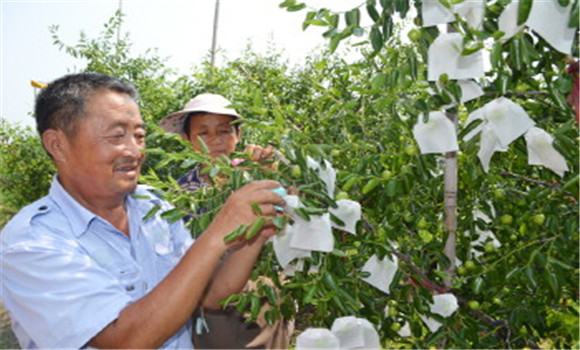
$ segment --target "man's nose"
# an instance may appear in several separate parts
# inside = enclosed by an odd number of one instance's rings
[[[129,137],[125,144],[125,154],[128,156],[136,157],[140,157],[143,152],[144,147],[145,149],[145,144],[142,138],[135,136],[131,137]]]

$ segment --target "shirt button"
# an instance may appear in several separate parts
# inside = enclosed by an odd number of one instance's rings
[[[38,210],[43,211],[47,210],[48,208],[47,206],[43,205],[44,206],[40,206],[38,209]]]
[[[135,288],[135,286],[134,285],[130,285],[125,287],[126,291],[130,291],[129,292],[134,290]]]

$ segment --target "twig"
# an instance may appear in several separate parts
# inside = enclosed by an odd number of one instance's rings
[[[554,189],[555,190],[560,190],[562,186],[561,185],[560,183],[555,182],[551,182],[551,183],[533,179],[525,176],[510,172],[506,171],[502,171],[500,172],[495,173],[497,174],[506,177],[513,177],[518,179],[524,181],[538,185]],[[563,194],[567,196],[573,197],[573,194],[567,191],[562,191]]]
[[[468,313],[473,317],[480,320],[487,325],[496,328],[497,330],[492,332],[495,337],[509,344],[512,333],[509,323],[505,320],[497,320],[479,310],[473,310]],[[420,277],[421,281],[418,281],[423,287],[442,293],[450,291],[450,288],[443,287],[432,281],[413,263],[409,257],[397,251],[393,251],[392,253],[405,263],[412,271],[415,274]],[[466,304],[468,300],[463,297],[455,295],[460,304]],[[532,348],[539,349],[538,345],[531,341],[526,340],[528,346]]]

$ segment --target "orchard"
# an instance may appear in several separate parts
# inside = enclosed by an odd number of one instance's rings
[[[303,28],[324,27],[329,50],[312,56],[300,67],[289,67],[279,54],[261,55],[248,50],[243,56],[212,69],[206,61],[187,75],[176,77],[162,59],[151,54],[132,56],[129,36],[117,41],[116,33],[124,18],[120,12],[107,23],[101,35],[93,39],[82,36],[77,44],[62,43],[56,27],[52,28],[55,44],[73,56],[87,60],[86,70],[111,74],[132,82],[140,93],[140,107],[148,126],[147,159],[140,181],[158,188],[176,207],[162,215],[171,221],[195,214],[189,225],[193,236],[201,234],[229,194],[253,179],[272,178],[297,191],[288,210],[290,221],[277,222],[281,232],[264,249],[252,277],[268,276],[277,288],[261,283],[255,291],[233,296],[223,301],[256,318],[265,299],[272,306],[265,315],[268,322],[293,319],[297,328],[292,343],[310,328],[331,328],[336,320],[348,315],[367,320],[378,335],[381,348],[579,348],[579,205],[578,73],[571,73],[578,60],[578,0],[539,1],[369,0],[345,12],[314,8],[298,0],[281,1],[280,9],[304,17]],[[202,92],[217,92],[231,99],[244,117],[244,143],[272,144],[282,155],[267,167],[245,160],[233,167],[229,159],[212,160],[204,153],[195,153],[178,136],[165,134],[156,124],[163,116],[182,107],[192,96]],[[2,223],[20,207],[46,193],[54,170],[32,132],[2,123],[2,170]],[[181,190],[175,180],[199,162],[216,185],[193,193]],[[357,50],[359,57],[352,63],[341,57],[343,48]],[[312,238],[309,246],[299,245],[292,235]],[[239,236],[254,234],[255,226],[233,232]]]

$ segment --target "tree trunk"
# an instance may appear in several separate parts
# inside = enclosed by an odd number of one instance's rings
[[[457,152],[447,152],[445,156],[444,183],[444,196],[445,230],[448,234],[447,240],[445,244],[444,251],[445,256],[450,260],[450,266],[444,271],[449,275],[444,280],[444,284],[447,289],[451,287],[452,281],[455,274],[456,245],[457,215],[457,198],[458,172]],[[457,116],[449,113],[447,115],[457,128]]]

